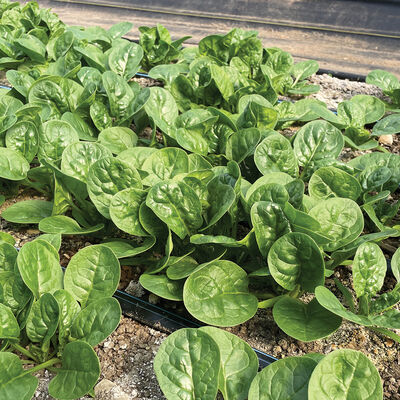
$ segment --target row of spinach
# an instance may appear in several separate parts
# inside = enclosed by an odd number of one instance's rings
[[[364,399],[383,400],[382,384],[378,372],[370,360],[360,352],[348,349],[336,350],[326,356],[321,354],[313,353],[302,356],[284,358],[271,364],[258,373],[258,361],[255,353],[248,344],[233,334],[214,327],[207,326],[197,329],[183,329],[170,335],[162,344],[154,360],[154,367],[158,381],[167,399],[173,400],[177,398],[200,398],[204,400],[216,400],[218,389],[225,400],[261,400],[294,399],[305,400]]]
[[[120,266],[118,260],[112,251],[104,246],[91,246],[80,250],[72,257],[64,274],[60,265],[59,250],[61,243],[61,235],[40,235],[34,240],[23,245],[19,252],[14,247],[15,242],[11,235],[2,232],[0,238],[0,322],[0,395],[2,399],[31,399],[35,394],[39,381],[35,373],[43,369],[50,370],[54,375],[49,384],[49,394],[58,399],[76,399],[92,391],[100,375],[100,364],[93,347],[100,343],[113,332],[120,322],[121,310],[118,301],[112,297],[119,283],[120,275]],[[22,361],[13,351],[23,355]]]

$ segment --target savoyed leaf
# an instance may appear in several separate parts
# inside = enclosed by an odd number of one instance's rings
[[[90,166],[94,163],[102,158],[112,156],[111,152],[112,151],[98,143],[86,142],[79,142],[68,145],[62,153],[61,168],[62,172],[79,180],[86,183]]]
[[[259,171],[263,174],[274,172],[285,172],[291,176],[296,177],[298,173],[297,161],[290,143],[282,134],[271,134],[264,139],[257,147],[254,154],[254,161]]]
[[[303,233],[297,232],[290,232],[275,241],[270,250],[268,256],[268,263],[271,274],[278,284],[288,290],[294,290],[298,284],[302,289],[310,292],[314,292],[316,286],[324,284],[324,261],[321,252],[316,244],[311,237]]]
[[[104,224],[99,224],[95,226],[88,228],[84,228],[80,227],[78,223],[73,219],[69,217],[62,215],[55,215],[42,219],[39,223],[39,230],[43,232],[53,234],[76,235],[80,234],[84,235],[99,231],[104,228]]]
[[[382,251],[378,245],[367,241],[359,246],[355,255],[352,269],[353,277],[353,285],[358,298],[364,295],[372,297],[380,290],[383,284],[387,269],[386,259]]]
[[[90,303],[87,307],[82,309],[74,319],[70,328],[70,336],[75,339],[81,340],[93,346],[95,346],[108,337],[116,328],[120,322],[121,314],[121,308],[116,298],[106,297]]]
[[[20,333],[20,329],[17,321],[11,309],[0,302],[0,335],[0,339],[18,339]],[[0,300],[1,302],[1,294],[0,296]],[[1,394],[1,388],[0,391]]]
[[[18,356],[9,352],[0,352],[0,397],[5,400],[13,400],[17,399],[24,400],[31,400],[35,392],[39,382],[38,378],[26,373]]]
[[[248,400],[303,400],[307,399],[307,393],[309,380],[318,362],[306,357],[289,357],[275,362],[266,367],[260,372],[257,375],[251,384]]]
[[[64,287],[80,302],[83,307],[92,302],[107,297],[112,296],[117,288],[120,277],[120,267],[119,262],[112,250],[107,247],[100,245],[95,245],[86,247],[78,251],[71,259],[64,275]]]
[[[52,202],[41,200],[24,200],[16,203],[4,210],[1,215],[4,219],[10,222],[16,223],[27,224],[34,224],[38,223],[43,219],[50,216],[52,212],[53,204]]]
[[[259,201],[254,203],[250,211],[251,221],[254,228],[256,238],[258,246],[263,257],[267,257],[270,249],[273,244],[278,238],[291,231],[290,224],[281,207],[277,204],[265,201]]]
[[[88,393],[96,383],[100,375],[100,364],[96,354],[90,345],[81,341],[77,341],[66,344],[62,357],[62,367],[57,370],[57,375],[49,382],[49,392],[51,396],[60,399],[73,399],[81,397]]]
[[[360,208],[353,200],[340,198],[332,198],[320,202],[314,207],[310,211],[309,215],[314,218],[320,223],[321,227],[320,233],[324,235],[332,238],[332,241],[323,245],[324,250],[329,251],[334,251],[350,243],[360,235],[364,227],[364,219]]]
[[[283,297],[274,305],[273,312],[274,319],[278,326],[288,335],[304,342],[314,341],[330,335],[341,326],[342,319],[321,306],[315,298],[310,303],[306,304],[297,299],[296,299],[287,296]]]
[[[257,298],[248,292],[248,280],[247,275],[244,270],[234,263],[226,260],[218,260],[207,263],[189,276],[184,285],[184,304],[188,311],[195,317],[201,321],[210,324],[220,326],[233,326],[244,322],[252,317],[255,313],[258,307]]]
[[[21,180],[26,178],[30,167],[28,162],[19,151],[4,147],[0,147],[0,178],[8,179],[15,181]]]
[[[60,311],[58,303],[54,297],[49,293],[44,293],[33,305],[28,316],[26,324],[26,332],[29,339],[33,342],[42,343],[44,348],[48,349],[49,343],[58,326],[60,315]]]
[[[87,182],[87,187],[90,198],[100,213],[106,218],[110,218],[109,211],[109,207],[113,196],[120,191],[127,188],[133,187],[141,189],[142,187],[140,176],[136,169],[127,163],[112,157],[107,157],[99,160],[90,166]]]
[[[154,362],[154,369],[160,386],[163,392],[168,399],[184,398],[188,400],[214,400],[217,394],[218,388],[218,378],[220,366],[220,353],[217,345],[208,334],[199,330],[186,328],[173,333],[165,339],[156,355]]]
[[[250,385],[258,370],[258,359],[255,352],[245,341],[230,333],[217,328],[207,326],[198,329],[208,334],[217,344],[220,352],[221,362],[221,367],[219,375],[219,389],[222,393],[225,400],[243,400],[247,398]]]
[[[357,179],[344,171],[331,166],[329,167],[323,167],[318,169],[311,177],[308,188],[311,196],[320,199],[327,199],[331,197],[336,197],[349,198],[355,201],[357,200],[361,193],[361,187]]]
[[[27,243],[22,247],[18,255],[17,260],[18,269],[24,282],[32,292],[36,299],[39,299],[41,295],[48,292],[52,293],[62,288],[63,273],[59,261],[59,256],[57,251],[49,242],[42,240],[36,240]]]
[[[163,181],[153,186],[148,193],[146,200],[146,205],[175,233],[182,239],[197,229],[202,225],[202,217],[201,215],[202,209],[200,200],[194,190],[183,182]]]
[[[137,135],[131,129],[124,127],[113,127],[102,130],[99,134],[98,139],[99,143],[115,154],[118,154],[126,150],[135,146],[138,139]]]
[[[155,294],[160,297],[170,300],[179,301],[183,301],[183,290],[184,280],[171,280],[165,275],[156,275],[142,274],[139,280],[140,284],[147,290]]]
[[[310,379],[308,387],[308,400],[348,400],[352,399],[373,400],[379,400],[383,399],[383,392],[382,383],[378,372],[373,364],[363,353],[348,349],[341,349],[327,355],[317,365]]]
[[[135,188],[127,188],[115,194],[111,200],[109,211],[111,219],[117,227],[123,231],[136,236],[148,236],[148,234],[141,225],[139,218],[139,212],[141,204],[145,202],[147,194],[147,191]]]

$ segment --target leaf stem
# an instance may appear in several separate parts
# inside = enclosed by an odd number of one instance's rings
[[[61,363],[60,359],[57,358],[53,358],[32,368],[27,370],[28,373],[33,373],[38,371],[52,366],[57,363]]]
[[[22,354],[28,357],[36,362],[38,362],[38,359],[29,351],[23,347],[16,343],[10,343],[11,347],[18,351]]]
[[[262,301],[258,303],[258,308],[262,308],[264,309],[273,307],[276,302],[281,298],[285,296],[284,295],[280,295],[270,299]]]
[[[375,332],[382,334],[399,343],[400,343],[400,336],[395,333],[392,331],[386,328],[371,327],[367,327],[370,329]]]

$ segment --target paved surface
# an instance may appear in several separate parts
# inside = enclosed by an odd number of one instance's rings
[[[85,0],[74,0],[66,2],[50,0],[39,0],[39,4],[44,7],[51,7],[67,24],[84,26],[99,25],[107,28],[114,23],[127,20],[134,23],[134,28],[128,37],[134,39],[138,38],[138,27],[143,25],[152,26],[159,22],[171,31],[173,38],[189,35],[193,37],[186,43],[195,44],[206,35],[227,32],[234,27],[258,30],[264,46],[271,47],[276,46],[290,52],[297,60],[306,59],[316,59],[322,69],[361,75],[366,75],[370,70],[379,68],[393,72],[400,77],[400,3],[396,1],[387,2],[393,7],[391,16],[379,28],[375,25],[379,17],[363,12],[361,5],[368,2],[346,0],[353,8],[334,10],[336,17],[331,19],[325,18],[315,23],[311,21],[314,16],[301,13],[295,4],[306,0],[293,0],[286,2],[293,5],[293,16],[288,8],[287,11],[292,19],[288,20],[276,4],[276,0],[263,1],[265,5],[272,3],[275,7],[266,8],[270,18],[264,17],[260,9],[260,17],[252,17],[243,13],[234,15],[228,12],[240,12],[240,6],[244,1],[231,0],[226,3],[226,14],[214,12],[211,1],[200,2],[195,15],[188,10],[192,2],[188,0],[179,0],[180,8],[167,7],[167,2],[162,0],[142,2],[131,0],[101,0],[102,6],[91,4]],[[357,3],[361,4],[360,8],[359,19],[355,15]],[[334,24],[341,24],[342,33],[338,31]],[[321,7],[318,11],[322,16],[324,12]],[[372,21],[368,27],[368,18]],[[346,14],[353,17],[346,19]],[[397,21],[399,25],[392,26]],[[360,22],[352,24],[356,20]]]

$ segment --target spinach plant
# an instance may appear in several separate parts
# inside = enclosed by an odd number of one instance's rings
[[[58,253],[61,242],[61,234],[45,234],[22,246],[19,252],[14,248],[12,237],[1,236],[0,247],[0,308],[1,314],[0,337],[0,397],[5,400],[19,398],[32,399],[38,385],[38,378],[33,374],[43,369],[47,369],[55,375],[49,383],[49,394],[58,399],[75,399],[92,392],[100,374],[100,366],[98,358],[93,348],[111,334],[120,322],[121,311],[118,301],[111,297],[116,289],[120,279],[120,268],[118,260],[110,249],[102,245],[89,246],[77,252],[71,259],[65,273],[61,267]]]
[[[175,399],[179,397],[188,399],[215,400],[219,391],[225,400],[276,400],[280,399],[313,400],[331,400],[339,398],[358,398],[376,400],[383,399],[383,389],[379,373],[371,361],[361,352],[345,349],[337,350],[325,356],[317,353],[295,357],[288,357],[274,362],[257,373],[258,367],[257,356],[248,344],[231,333],[209,326],[196,329],[182,329],[172,334],[162,343],[154,361],[154,369],[161,388],[167,399]]]
[[[344,301],[348,308],[344,307],[336,296],[326,288],[321,286],[315,289],[316,298],[321,306],[340,317],[385,334],[397,341],[400,342],[400,337],[389,329],[399,329],[400,323],[400,312],[393,307],[400,301],[399,284],[391,291],[378,295],[382,287],[387,270],[386,259],[381,249],[376,243],[370,242],[365,242],[358,247],[354,259],[352,268],[353,282],[353,286],[358,302],[355,301],[350,291],[339,280],[335,279],[337,287],[342,294]],[[398,249],[393,256],[392,261],[393,272],[397,280],[399,279],[399,260],[400,250]]]
[[[143,68],[145,71],[149,71],[153,67],[160,64],[167,64],[171,63],[179,58],[181,54],[182,43],[192,36],[186,36],[177,40],[172,41],[169,31],[159,23],[154,27],[147,27],[145,26],[139,27],[140,34],[139,43],[142,48],[144,53]]]
[[[390,110],[397,112],[400,111],[400,81],[396,76],[389,72],[382,70],[372,70],[368,75],[366,79],[367,83],[375,85],[382,89],[383,93],[390,98],[391,102],[390,103],[386,102],[386,107]]]
[[[339,104],[337,110],[337,115],[330,111],[323,105],[315,103],[310,106],[311,110],[318,114],[322,118],[330,122],[340,129],[344,131],[344,137],[347,144],[352,147],[361,150],[366,150],[379,147],[379,142],[370,137],[377,137],[382,135],[395,134],[400,133],[400,116],[396,114],[389,115],[385,117],[385,104],[380,100],[372,96],[362,95],[357,95],[348,100],[344,101]],[[364,125],[370,125],[374,124],[372,130],[366,129]]]

